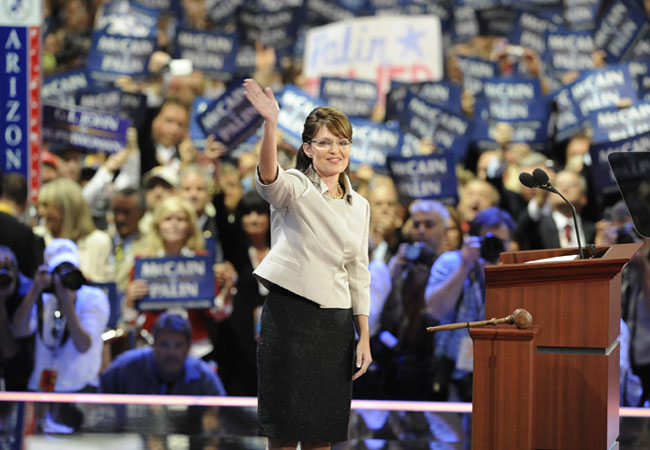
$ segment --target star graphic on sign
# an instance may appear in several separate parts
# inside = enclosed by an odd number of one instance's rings
[[[409,27],[407,33],[403,36],[398,39],[401,44],[403,45],[405,54],[412,50],[421,58],[423,54],[419,47],[419,43],[418,40],[424,36],[424,32],[418,32],[414,31],[411,27]]]

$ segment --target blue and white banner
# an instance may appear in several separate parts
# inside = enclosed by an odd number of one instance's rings
[[[121,98],[122,92],[119,88],[103,87],[91,87],[77,90],[74,95],[75,104],[82,108],[91,109],[115,114],[119,114],[120,110]]]
[[[59,103],[68,103],[72,104],[74,101],[74,93],[79,90],[89,88],[93,86],[93,81],[90,77],[86,69],[76,69],[45,78],[43,82],[42,95],[44,99],[55,100]]]
[[[499,78],[487,79],[483,81],[482,97],[486,99],[490,118],[506,121],[525,120],[548,120],[549,109],[542,106],[547,102],[542,93],[540,79],[508,77],[509,78]]]
[[[391,175],[400,194],[410,199],[435,199],[447,204],[455,204],[457,200],[457,183],[455,169],[455,161],[452,155],[433,154],[428,156],[397,157],[389,156],[388,163]]]
[[[127,130],[130,125],[130,120],[121,118],[119,115],[75,107],[43,104],[43,138],[51,142],[86,149],[93,152],[98,151],[113,153],[120,151],[125,146]]]
[[[624,64],[615,66],[609,66],[584,73],[570,88],[571,98],[575,104],[577,113],[579,114],[578,119],[581,121],[587,120],[590,112],[616,105],[623,99],[637,100],[637,96],[633,81],[630,75],[628,66]]]
[[[272,0],[274,1],[250,2],[244,3],[238,10],[237,14],[239,26],[242,34],[241,38],[244,43],[251,45],[258,43],[278,49],[292,46],[296,41],[299,27],[304,17],[304,8],[301,1],[289,0]]]
[[[212,260],[209,256],[189,257],[136,258],[134,279],[146,280],[148,288],[148,295],[136,302],[136,308],[142,311],[153,310],[165,310],[171,308],[198,309],[204,309],[213,307],[215,294]]]
[[[619,141],[640,135],[650,133],[650,102],[644,101],[623,109],[612,107],[590,112],[589,117],[589,122],[593,131],[592,143],[597,144]]]
[[[435,81],[443,78],[443,58],[440,20],[434,16],[377,16],[347,20],[309,29],[306,35],[304,59],[304,75],[310,80],[317,80],[321,77],[345,77],[373,81],[378,87],[380,102],[388,89],[392,80],[408,82]]]
[[[593,53],[595,49],[592,34],[585,31],[581,32],[568,30],[564,28],[558,28],[558,31],[547,31],[545,36],[546,48],[543,58],[549,71],[554,72],[579,71],[594,69]]]
[[[210,32],[181,28],[177,30],[175,42],[175,57],[179,59],[187,59],[191,61],[194,69],[200,70],[213,78],[225,80],[230,79],[235,69],[235,64],[238,47],[238,37],[237,33],[229,33],[231,34]]]
[[[391,82],[391,88],[386,98],[386,120],[398,119],[402,112],[404,107],[404,101],[408,92],[413,93],[429,103],[437,105],[462,115],[461,102],[462,86],[447,80],[437,82],[409,83]]]
[[[460,71],[463,75],[463,87],[473,94],[476,94],[482,91],[482,79],[498,77],[498,65],[496,62],[478,58],[459,55],[455,55],[454,58]]]
[[[41,124],[40,108],[41,104],[41,38],[42,3],[37,0],[22,0],[18,1],[5,1],[0,7],[0,43],[3,49],[0,61],[0,86],[2,86],[2,100],[0,104],[0,170],[4,173],[20,173],[28,182],[29,196],[32,201],[36,201],[40,180]]]
[[[404,129],[421,138],[431,139],[438,148],[448,151],[459,161],[464,155],[470,140],[470,123],[461,115],[432,104],[409,92],[405,99],[403,114],[400,118],[400,123]]]
[[[453,9],[452,19],[449,28],[452,43],[462,43],[467,42],[480,34],[480,27],[475,9],[468,6],[461,6],[455,5]]]
[[[571,95],[571,87],[576,84],[574,82],[562,88],[561,88],[550,95],[557,107],[557,111],[555,114],[555,142],[562,142],[569,139],[583,130],[584,122],[580,113],[579,113]]]
[[[353,143],[350,155],[350,162],[351,170],[356,171],[360,165],[369,165],[373,168],[375,172],[388,175],[388,169],[386,163],[387,156],[393,154],[399,154],[403,134],[399,127],[393,127],[368,120],[352,118],[351,121],[353,128]]]
[[[596,24],[596,19],[602,0],[564,0],[564,17],[567,24],[570,29],[578,31],[589,31],[593,30]]]
[[[518,11],[510,6],[500,5],[499,6],[490,8],[480,9],[476,11],[481,36],[498,36],[507,37],[512,33],[517,15]]]
[[[224,144],[230,151],[256,131],[263,119],[245,97],[242,79],[234,82],[230,88],[207,106],[206,110],[198,116],[199,123],[206,136],[211,134],[215,136],[215,140]]]
[[[306,20],[308,24],[320,25],[354,18],[355,16],[365,15],[364,1],[358,1],[354,0],[350,2],[345,0],[310,0],[306,2]]]
[[[209,105],[214,100],[204,97],[196,96],[193,102],[190,118],[190,124],[189,128],[190,138],[194,147],[200,150],[205,149],[207,136],[199,122],[199,116],[204,112],[205,112]]]
[[[277,99],[280,105],[280,110],[278,122],[278,126],[283,135],[283,140],[297,151],[302,144],[302,134],[305,120],[311,111],[317,107],[326,105],[321,99],[312,97],[296,86],[289,84],[285,86],[282,92],[277,95]]]
[[[93,79],[110,82],[122,75],[126,75],[136,78],[144,78],[148,73],[148,59],[156,49],[157,41],[157,16],[154,11],[124,2],[115,2],[106,5],[96,21],[95,28],[92,34],[92,41],[87,63],[87,67]]]
[[[341,111],[347,115],[352,116],[370,118],[374,107],[377,103],[377,88],[374,82],[344,78],[322,77],[320,85],[320,96],[328,105]]]
[[[632,3],[624,0],[610,2],[594,32],[594,43],[598,49],[605,51],[605,61],[609,64],[631,59],[634,55],[635,45],[645,38],[650,30],[650,25],[643,9]]]
[[[219,26],[230,23],[234,23],[236,19],[235,15],[237,8],[244,4],[244,0],[206,0],[206,8],[208,13],[208,17],[215,26]]]
[[[512,32],[509,37],[509,42],[515,44],[530,48],[535,51],[540,55],[543,55],[546,49],[546,40],[545,36],[547,31],[556,31],[559,23],[561,23],[561,14],[556,14],[532,11],[520,11],[518,16],[515,21],[515,25]],[[559,15],[560,21],[556,20]]]

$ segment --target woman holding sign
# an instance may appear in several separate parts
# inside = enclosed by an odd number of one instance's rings
[[[256,180],[257,191],[271,204],[271,225],[272,249],[253,273],[270,290],[262,314],[258,351],[259,433],[269,437],[269,448],[295,448],[300,441],[302,449],[329,448],[330,442],[346,441],[353,380],[365,373],[371,361],[368,326],[369,299],[368,245],[369,203],[351,188],[348,171],[352,132],[350,121],[343,113],[328,107],[315,108],[307,117],[302,134],[303,143],[298,153],[296,169],[284,170],[278,165],[276,138],[279,114],[278,104],[270,88],[263,89],[252,78],[244,81],[246,97],[265,120]],[[359,336],[355,357],[354,324]]]

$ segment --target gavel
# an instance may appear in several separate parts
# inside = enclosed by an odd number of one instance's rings
[[[519,308],[515,310],[512,314],[502,318],[493,318],[488,320],[456,323],[436,326],[426,328],[426,332],[433,332],[451,330],[474,327],[489,325],[494,325],[506,323],[510,324],[514,324],[521,329],[525,329],[530,327],[532,323],[532,316],[527,310]]]

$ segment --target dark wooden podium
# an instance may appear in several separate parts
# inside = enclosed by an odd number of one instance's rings
[[[534,324],[541,328],[535,339],[536,348],[532,376],[532,397],[533,449],[608,449],[615,445],[619,432],[619,348],[617,338],[620,330],[621,300],[621,270],[642,244],[635,243],[598,247],[594,258],[582,260],[538,262],[540,260],[578,254],[577,249],[558,249],[502,253],[498,265],[486,267],[486,318],[507,316],[518,308],[524,308],[532,314]],[[528,376],[518,371],[515,364],[509,377],[501,378],[496,382],[515,385],[515,378]]]

